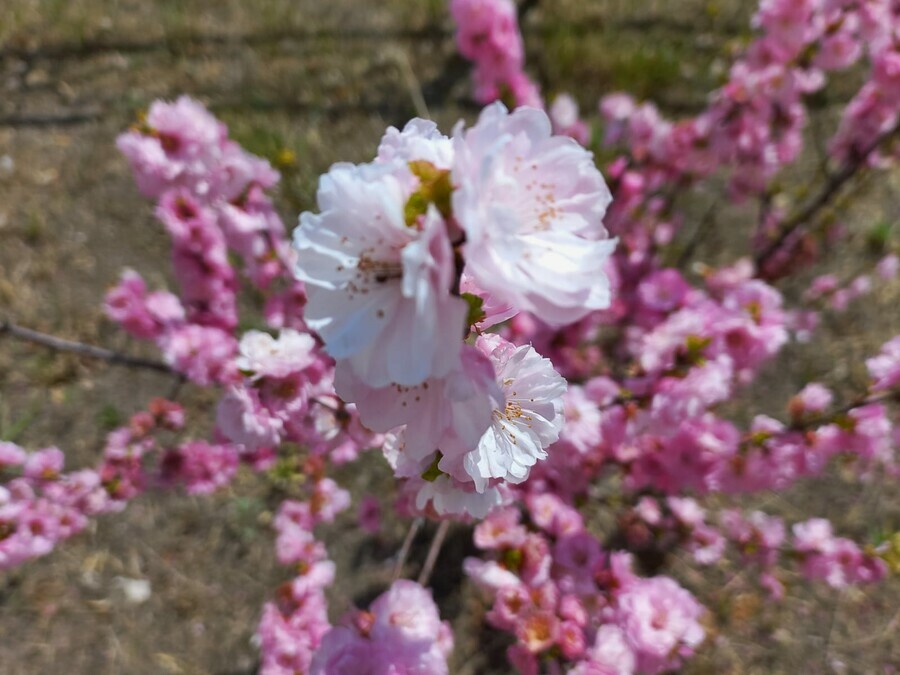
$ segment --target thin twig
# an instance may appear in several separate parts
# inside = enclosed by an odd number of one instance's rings
[[[857,399],[821,415],[817,415],[792,423],[786,431],[800,431],[828,424],[856,409],[865,406],[900,399],[900,389],[888,389],[868,396]]]
[[[821,191],[798,212],[784,221],[779,231],[765,248],[755,256],[756,269],[761,269],[770,258],[778,252],[791,235],[804,229],[816,213],[830,203],[837,195],[845,184],[862,168],[869,157],[881,144],[900,132],[900,123],[881,134],[849,160],[841,169],[827,180]]]
[[[432,119],[424,96],[422,87],[414,71],[407,52],[402,49],[398,49],[395,54],[395,59],[400,69],[411,98],[412,103],[417,115],[421,118],[426,119]]]
[[[174,372],[168,365],[160,361],[132,356],[103,348],[57,337],[19,326],[11,322],[0,320],[0,335],[4,334],[58,351],[74,353],[83,356],[104,360],[108,362],[129,367],[148,369],[170,374]]]
[[[15,115],[0,117],[0,127],[22,128],[27,127],[34,127],[38,128],[71,126],[98,121],[103,117],[102,111],[91,111],[89,112],[75,112],[60,114],[45,114]]]
[[[675,268],[681,270],[691,257],[702,239],[708,232],[715,221],[714,215],[717,211],[719,205],[717,201],[711,204],[683,249],[680,253],[674,265]]]
[[[398,559],[395,566],[392,579],[395,581],[400,578],[414,539],[423,522],[423,518],[417,518],[411,524],[398,555]]]
[[[427,584],[432,573],[448,530],[450,521],[444,519],[439,526],[431,543],[422,569],[418,579],[418,583],[423,586]]]

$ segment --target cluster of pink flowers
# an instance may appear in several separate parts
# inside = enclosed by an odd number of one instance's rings
[[[631,511],[620,518],[623,533],[630,548],[636,552],[682,548],[688,551],[695,562],[701,565],[711,565],[722,559],[730,546],[739,556],[744,566],[754,565],[759,575],[759,583],[775,599],[782,599],[786,591],[779,576],[792,567],[809,580],[823,580],[834,588],[843,588],[849,585],[871,583],[884,579],[888,572],[887,564],[873,551],[865,551],[850,539],[834,537],[830,521],[815,519],[794,524],[790,533],[782,518],[757,511],[745,514],[737,509],[727,509],[719,513],[715,522],[710,521],[707,510],[692,498],[670,496],[663,500],[644,496]]]
[[[653,103],[637,103],[629,94],[610,94],[601,101],[600,112],[605,121],[605,143],[624,152],[609,170],[617,200],[606,221],[612,232],[621,235],[623,247],[617,262],[629,261],[621,273],[626,282],[661,245],[669,244],[682,219],[672,211],[673,185],[688,186],[723,169],[731,175],[731,197],[735,201],[764,196],[774,176],[798,157],[803,145],[803,130],[807,120],[806,98],[826,86],[826,72],[849,68],[867,53],[874,64],[870,79],[847,110],[846,118],[830,146],[832,157],[846,165],[863,160],[876,163],[880,155],[873,143],[887,139],[897,126],[896,86],[891,89],[900,10],[892,0],[874,0],[865,3],[806,0],[763,2],[754,22],[760,32],[732,67],[726,84],[712,95],[708,108],[695,117],[674,122],[664,119]],[[755,244],[758,251],[766,251],[759,275],[773,278],[788,272],[792,264],[814,253],[812,240],[799,229],[780,240],[779,234],[788,215],[766,197]]]
[[[482,105],[497,100],[503,100],[513,106],[543,107],[538,87],[524,71],[524,45],[518,25],[516,3],[512,0],[450,0],[450,10],[456,25],[456,43],[460,53],[474,63],[475,97]]]
[[[361,450],[381,445],[382,438],[361,425],[354,406],[346,404],[334,395],[333,363],[322,351],[310,334],[286,328],[275,338],[261,331],[248,331],[240,340],[239,353],[233,364],[244,377],[228,388],[220,400],[216,416],[218,433],[236,445],[244,459],[259,469],[267,468],[275,460],[277,447],[290,441],[304,446],[312,457],[327,457],[335,463],[344,463],[355,459]]]
[[[353,611],[326,634],[308,672],[312,675],[354,675],[358,673],[420,673],[424,675],[445,675],[449,673],[447,659],[453,648],[453,636],[448,624],[442,621],[429,591],[415,582],[400,579],[374,601],[368,611]]]
[[[524,108],[511,113],[498,103],[486,109],[472,128],[457,125],[452,139],[440,134],[433,123],[415,119],[401,131],[391,128],[382,140],[375,162],[361,165],[337,164],[321,179],[318,194],[319,213],[303,213],[295,237],[297,272],[307,288],[306,323],[323,339],[325,351],[335,359],[335,390],[344,401],[355,404],[365,427],[390,434],[384,449],[398,477],[404,478],[415,509],[438,515],[482,516],[505,499],[500,486],[521,483],[559,435],[565,381],[528,345],[518,346],[483,330],[522,311],[536,312],[557,326],[608,306],[611,298],[602,267],[615,246],[600,222],[611,197],[589,154],[568,137],[551,136],[550,121],[542,111]]]
[[[172,266],[180,288],[180,298],[165,292],[147,293],[145,282],[136,272],[126,271],[120,284],[108,293],[105,306],[108,315],[136,337],[155,340],[162,350],[168,364],[199,385],[233,382],[238,378],[233,366],[236,344],[238,274],[229,256],[239,256],[244,277],[267,296],[266,315],[272,325],[302,327],[302,286],[290,279],[291,255],[283,224],[266,192],[277,184],[279,176],[266,161],[246,152],[228,137],[226,127],[196,101],[183,97],[173,103],[155,102],[142,122],[119,138],[118,145],[130,164],[141,192],[157,201],[156,215],[172,239]]]
[[[29,559],[45,555],[63,541],[84,530],[92,517],[122,510],[129,501],[155,482],[159,484],[169,480],[186,481],[190,490],[195,474],[178,475],[173,471],[163,471],[165,453],[182,453],[186,458],[193,454],[190,444],[174,450],[164,450],[157,437],[158,432],[178,431],[184,427],[184,413],[179,405],[157,398],[146,410],[133,415],[128,424],[111,432],[107,437],[101,464],[96,467],[64,472],[64,453],[56,447],[31,453],[12,443],[0,441],[0,477],[4,481],[0,488],[0,569],[14,567]],[[202,460],[193,460],[194,467],[202,464]],[[157,460],[155,470],[150,458]]]
[[[524,675],[547,672],[596,673],[658,673],[678,667],[702,642],[706,633],[700,622],[704,611],[692,594],[667,577],[639,578],[632,569],[631,555],[623,551],[604,551],[600,542],[586,530],[581,514],[549,492],[527,498],[531,527],[524,525],[517,508],[497,509],[475,528],[475,545],[494,554],[490,560],[466,559],[466,571],[475,582],[493,595],[493,607],[486,617],[493,627],[513,633],[518,641],[509,651],[509,658]]]
[[[894,8],[895,16],[874,16],[870,29],[874,42],[871,48],[876,51],[873,57],[871,76],[847,107],[837,133],[831,144],[830,153],[837,158],[855,160],[862,158],[873,164],[886,161],[877,150],[866,154],[873,144],[897,128],[900,121],[900,31],[889,32],[884,29],[892,25],[900,11]]]
[[[333,522],[336,515],[350,505],[350,495],[330,479],[313,474],[314,481],[308,501],[285,500],[280,507],[274,523],[277,532],[276,551],[279,562],[294,569],[297,575],[279,589],[276,601],[265,604],[257,635],[263,657],[260,673],[264,675],[289,675],[312,672],[313,656],[325,637],[332,629],[328,619],[327,606],[324,590],[334,581],[336,565],[328,558],[324,545],[314,537],[313,529],[317,524]]]
[[[824,0],[769,0],[762,2],[753,22],[760,34],[732,66],[728,82],[713,95],[709,108],[694,118],[673,123],[663,119],[652,103],[639,104],[621,93],[604,98],[600,109],[607,122],[607,142],[624,142],[638,163],[655,165],[655,169],[690,178],[704,177],[720,166],[730,168],[733,193],[736,198],[760,194],[777,171],[796,159],[802,147],[802,134],[807,115],[804,98],[826,86],[826,72],[847,69],[868,51],[875,66],[872,79],[854,100],[877,98],[882,111],[874,134],[890,129],[889,109],[896,123],[896,103],[890,97],[896,95],[891,65],[896,43],[895,28],[900,11],[891,0],[877,0],[861,3]],[[847,119],[839,135],[842,145],[860,147],[873,136],[871,123],[865,128],[852,128],[854,122]],[[873,113],[854,110],[864,104],[854,102],[847,111],[851,118]],[[842,159],[842,152],[833,152],[835,158]]]

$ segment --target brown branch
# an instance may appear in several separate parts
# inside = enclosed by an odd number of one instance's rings
[[[91,358],[103,360],[114,364],[137,368],[142,368],[169,374],[175,373],[171,367],[160,361],[132,356],[100,347],[57,337],[19,326],[11,322],[0,320],[0,335],[6,334],[24,341],[43,346],[58,351],[68,352]]]
[[[785,431],[801,431],[832,423],[842,416],[858,408],[877,403],[900,400],[900,389],[890,389],[857,399],[851,402],[833,409],[821,415],[814,415],[792,422]]]
[[[423,567],[417,580],[419,584],[423,586],[427,585],[432,573],[448,530],[450,521],[444,519],[440,524],[430,545]]]
[[[422,518],[416,518],[411,524],[402,545],[394,571],[392,579],[395,581],[402,575],[404,565],[408,557],[415,536],[423,522]]]
[[[783,222],[778,232],[765,248],[755,256],[756,269],[761,269],[781,248],[792,235],[805,229],[811,219],[834,199],[843,187],[865,164],[869,157],[881,144],[900,132],[900,122],[893,127],[879,136],[848,160],[841,169],[828,179],[820,192],[801,209]]]

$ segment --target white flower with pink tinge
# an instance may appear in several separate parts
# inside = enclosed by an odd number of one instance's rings
[[[445,439],[451,437],[467,451],[475,447],[492,422],[492,409],[503,404],[493,365],[482,351],[473,346],[463,345],[460,354],[460,367],[442,378],[430,378],[419,385],[407,386],[395,384],[379,388],[370,387],[341,363],[337,364],[335,372],[335,390],[342,399],[355,402],[363,424],[373,431],[386,432],[402,427],[402,433],[396,434],[398,451],[408,460],[419,462],[431,457]]]
[[[486,334],[477,339],[474,346],[463,346],[459,368],[443,378],[434,378],[414,387],[395,385],[373,389],[338,364],[335,385],[338,396],[356,403],[362,422],[374,431],[389,431],[402,426],[402,433],[396,435],[396,450],[407,466],[427,466],[437,449],[441,452],[438,469],[462,483],[473,483],[477,493],[484,493],[493,478],[519,484],[527,478],[531,466],[547,456],[546,448],[557,440],[564,420],[562,397],[566,390],[566,382],[553,368],[551,363],[529,346],[517,347],[496,334]]]
[[[302,370],[316,362],[315,348],[316,344],[312,336],[292,329],[283,329],[277,339],[262,331],[252,330],[243,335],[239,344],[239,355],[236,360],[236,366],[240,371],[251,374],[254,378],[267,377],[283,378]]]
[[[477,492],[483,492],[491,479],[501,479],[516,484],[526,480],[533,464],[547,457],[546,449],[558,439],[564,421],[562,398],[566,390],[566,382],[553,368],[549,360],[542,357],[530,346],[516,346],[495,334],[487,334],[478,338],[476,345],[492,362],[502,394],[502,405],[493,409],[491,425],[481,438],[476,448],[460,453],[460,447],[450,439],[445,439],[440,446],[444,456],[438,467],[460,480],[467,479],[474,481]]]
[[[454,282],[455,264],[444,220],[433,206],[409,226],[404,209],[411,195],[418,189],[419,181],[406,161],[399,160],[362,165],[336,164],[320,181],[317,198],[321,214],[303,213],[293,239],[297,255],[296,276],[305,283],[308,301],[305,311],[306,323],[322,337],[327,352],[337,360],[346,360],[355,375],[370,386],[381,387],[389,384],[418,385],[430,377],[442,377],[456,367],[467,311],[466,302],[450,294]]]
[[[453,215],[466,234],[464,250],[466,269],[476,284],[501,302],[506,301],[520,311],[531,311],[555,326],[573,322],[591,312],[610,306],[610,286],[603,267],[616,245],[601,221],[611,200],[610,192],[590,153],[571,138],[551,135],[551,122],[543,111],[522,107],[509,114],[503,104],[495,103],[484,110],[475,126],[467,130],[458,124],[454,134]]]

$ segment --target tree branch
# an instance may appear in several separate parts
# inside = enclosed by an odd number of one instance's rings
[[[415,536],[423,522],[423,518],[416,518],[411,524],[398,555],[398,559],[394,568],[393,579],[395,582],[402,574],[404,565],[408,557]]]
[[[444,519],[440,524],[430,545],[425,562],[418,578],[418,583],[423,586],[427,585],[434,568],[449,527],[450,521]]]
[[[791,235],[806,228],[809,222],[818,211],[829,204],[837,195],[845,184],[862,168],[869,157],[881,144],[900,132],[900,122],[893,127],[879,136],[854,156],[837,172],[828,179],[820,192],[799,211],[784,221],[778,232],[765,248],[755,256],[755,261],[757,270],[761,269],[781,248]]]
[[[175,373],[171,367],[160,361],[132,356],[100,347],[56,337],[30,329],[22,327],[8,321],[0,320],[0,335],[6,334],[24,341],[40,345],[58,351],[68,352],[91,358],[103,360],[115,364],[135,368],[141,368],[169,374]]]

